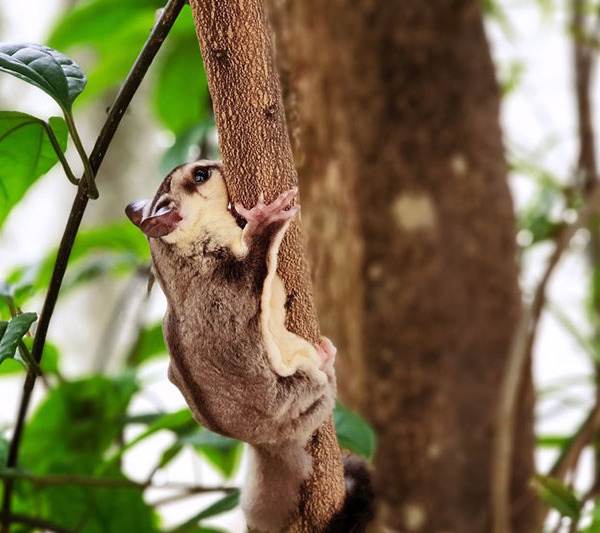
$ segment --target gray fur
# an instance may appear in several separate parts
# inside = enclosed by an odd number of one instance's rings
[[[167,298],[168,308],[163,323],[163,333],[170,355],[169,379],[180,389],[197,421],[213,431],[249,443],[251,459],[250,475],[242,494],[242,504],[249,524],[263,531],[279,531],[287,524],[297,508],[300,486],[310,473],[310,458],[303,448],[310,436],[332,411],[334,400],[334,378],[331,372],[325,384],[300,371],[288,377],[279,376],[271,367],[261,336],[260,321],[262,288],[267,272],[267,255],[274,239],[284,224],[268,226],[250,240],[248,253],[242,258],[237,257],[226,244],[211,237],[210,228],[199,228],[197,241],[182,247],[163,238],[149,238],[154,274]],[[159,189],[154,201],[145,207],[147,216],[158,199],[169,193],[172,178],[168,175]],[[202,193],[202,185],[196,193],[187,181],[185,195]],[[216,163],[201,163],[211,165],[220,170]]]

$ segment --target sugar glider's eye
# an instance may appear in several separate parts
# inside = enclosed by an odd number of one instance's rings
[[[210,169],[206,167],[199,167],[194,170],[193,176],[194,174],[194,179],[196,184],[200,184],[205,182],[209,179],[210,175]]]

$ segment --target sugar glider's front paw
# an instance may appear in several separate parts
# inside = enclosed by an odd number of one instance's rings
[[[283,193],[275,200],[269,204],[265,204],[263,192],[260,195],[257,205],[250,209],[245,209],[241,203],[235,204],[235,208],[238,213],[248,221],[248,230],[253,232],[262,227],[265,227],[278,222],[284,223],[294,217],[300,209],[299,204],[286,209],[298,194],[298,188],[295,187]]]
[[[320,369],[324,371],[329,376],[333,375],[333,369],[335,361],[335,357],[337,352],[337,348],[335,347],[330,339],[324,336],[321,336],[320,341],[314,344],[315,347],[320,356],[322,361]]]

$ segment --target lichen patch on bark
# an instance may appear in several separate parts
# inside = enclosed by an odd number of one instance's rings
[[[421,229],[431,229],[435,224],[436,220],[435,209],[431,197],[425,193],[405,193],[396,197],[392,203],[391,209],[394,220],[399,228],[406,231],[413,231]]]

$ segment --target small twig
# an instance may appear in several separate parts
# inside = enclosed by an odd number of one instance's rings
[[[173,25],[186,0],[169,0],[159,19],[152,30],[149,37],[119,92],[103,126],[89,159],[90,167],[95,177],[125,112],[162,44]],[[51,320],[75,239],[89,199],[81,179],[61,241],[48,289],[38,324],[32,350],[33,359],[39,364],[41,360],[49,325]],[[10,444],[6,466],[13,467],[17,464],[18,454],[24,423],[36,377],[32,371],[28,371],[25,380],[14,432]],[[3,532],[8,533],[10,515],[12,484],[9,480],[5,485],[2,509],[2,517]]]
[[[10,522],[19,523],[43,530],[52,531],[56,533],[73,533],[73,531],[45,519],[33,517],[21,514],[16,514],[12,513],[9,517]]]
[[[150,482],[138,482],[128,479],[106,478],[99,478],[83,476],[75,474],[65,474],[43,475],[38,476],[12,469],[0,471],[0,479],[5,480],[21,480],[39,486],[72,486],[106,488],[120,488],[140,490],[145,490],[149,488],[156,489],[164,489],[181,490],[193,494],[216,492],[233,492],[240,489],[235,487],[219,486],[202,486],[176,482],[161,484],[153,484]]]
[[[496,423],[495,449],[492,467],[491,490],[493,521],[492,533],[506,533],[510,532],[510,483],[514,437],[516,408],[520,383],[535,340],[539,318],[544,307],[547,286],[550,278],[576,231],[587,224],[591,217],[597,213],[600,200],[600,186],[594,185],[586,199],[577,219],[573,224],[564,227],[557,237],[554,251],[549,259],[544,273],[537,287],[531,304],[523,306],[515,328],[509,352],[506,371],[500,393],[498,413]]]
[[[183,492],[166,497],[149,503],[150,506],[157,507],[170,504],[195,495],[213,492],[233,493],[239,490],[238,488],[228,487],[194,487],[187,489]]]
[[[574,436],[570,439],[550,470],[547,475],[557,479],[562,482],[566,475],[571,469],[575,467],[584,448],[591,443],[594,438],[596,432],[600,426],[600,405],[596,404],[576,432]]]

